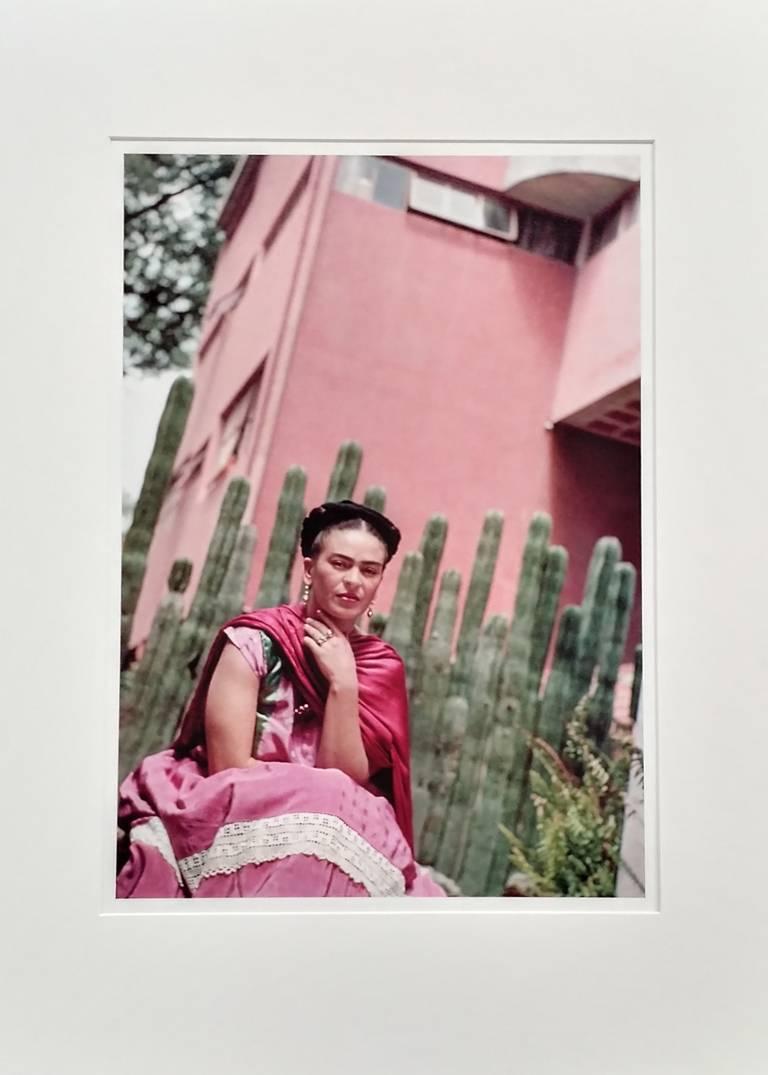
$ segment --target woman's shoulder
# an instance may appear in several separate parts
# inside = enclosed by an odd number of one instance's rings
[[[269,633],[259,627],[240,623],[227,625],[223,628],[223,632],[226,637],[240,652],[257,675],[261,677],[270,674],[282,661],[282,654],[278,644]]]

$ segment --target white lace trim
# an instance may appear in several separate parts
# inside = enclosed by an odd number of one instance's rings
[[[130,836],[131,842],[137,842],[155,848],[173,870],[180,887],[183,887],[182,877],[165,827],[158,817],[153,817],[136,825],[131,829]]]
[[[405,894],[405,882],[402,872],[355,831],[334,815],[302,812],[244,822],[232,823],[222,826],[208,849],[180,859],[178,866],[189,889],[193,894],[205,878],[217,875],[234,873],[245,865],[269,862],[299,854],[310,855],[333,864],[342,870],[353,880],[363,885],[371,896],[400,896]]]

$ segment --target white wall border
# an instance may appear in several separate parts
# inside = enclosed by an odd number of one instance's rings
[[[486,2],[471,11],[419,0],[362,8],[348,0],[213,4],[73,2],[65,6],[21,5],[6,15],[2,75],[7,106],[4,245],[3,488],[6,524],[3,559],[5,779],[3,1068],[22,1075],[228,1071],[377,1071],[587,1072],[763,1073],[768,1034],[763,1009],[765,859],[761,851],[767,682],[762,670],[766,597],[763,428],[768,384],[762,353],[766,231],[762,177],[767,152],[749,116],[762,95],[766,29],[759,5],[649,5]],[[119,355],[119,221],[114,214],[114,139],[432,139],[484,141],[653,141],[655,164],[655,279],[656,611],[661,907],[659,914],[429,914],[101,915],[102,775],[117,699],[117,549],[120,540]]]

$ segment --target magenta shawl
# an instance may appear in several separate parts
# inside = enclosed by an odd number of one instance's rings
[[[353,632],[350,639],[357,667],[361,735],[372,775],[389,767],[392,772],[393,807],[398,824],[409,845],[413,849],[412,803],[411,799],[408,706],[404,669],[401,658],[393,647],[375,636]],[[226,642],[225,628],[244,626],[263,630],[278,643],[286,658],[286,673],[302,698],[317,715],[322,716],[327,695],[327,683],[304,647],[304,608],[300,605],[284,605],[239,615],[221,628],[212,645],[174,745],[177,757],[187,754],[194,748],[204,744],[204,722],[205,700],[213,672]]]

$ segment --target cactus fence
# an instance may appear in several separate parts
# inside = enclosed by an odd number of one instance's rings
[[[461,603],[461,578],[456,570],[440,570],[449,522],[442,515],[427,519],[419,548],[402,557],[395,598],[387,617],[376,611],[367,628],[388,640],[404,658],[410,697],[413,795],[417,859],[457,885],[462,895],[501,895],[509,870],[509,844],[499,831],[502,823],[524,841],[532,837],[533,817],[529,789],[534,734],[560,751],[568,721],[578,703],[587,698],[590,735],[601,748],[609,745],[617,675],[625,648],[635,589],[635,567],[622,561],[619,541],[604,536],[595,545],[580,604],[558,611],[568,560],[566,549],[550,544],[551,518],[540,512],[530,522],[512,615],[485,617],[504,524],[501,513],[490,511],[483,522],[466,595]],[[143,756],[169,743],[192,689],[199,664],[218,625],[245,607],[244,589],[256,539],[252,527],[242,525],[249,484],[239,477],[229,484],[189,612],[182,618],[183,595],[192,570],[188,562],[177,561],[170,572],[168,592],[158,609],[140,662],[124,675],[121,699],[120,774],[122,778]],[[288,599],[300,524],[305,512],[306,473],[294,466],[285,475],[255,607],[264,607]],[[329,498],[353,497],[363,452],[356,443],[342,444],[327,491]],[[378,485],[365,490],[364,501],[382,510],[386,492]],[[631,710],[636,711],[641,679],[641,654],[637,648]]]

